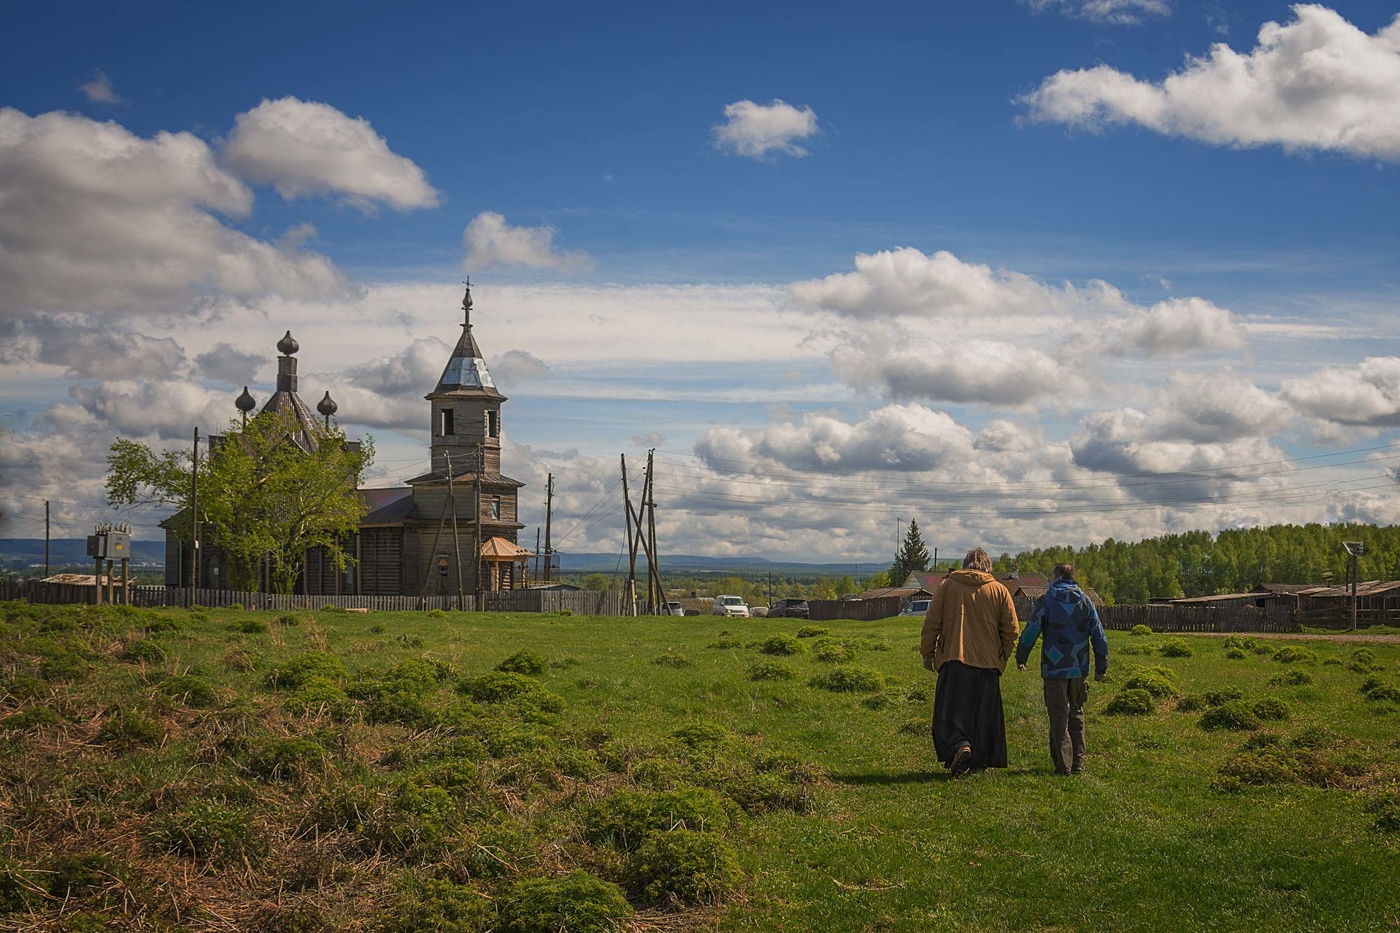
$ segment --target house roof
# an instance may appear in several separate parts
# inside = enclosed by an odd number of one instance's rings
[[[1357,584],[1357,597],[1363,597],[1375,596],[1400,590],[1400,581],[1362,581]],[[1350,597],[1351,589],[1348,585],[1330,587],[1324,586],[1315,587],[1300,591],[1299,595],[1314,597]]]
[[[928,591],[917,587],[886,587],[866,591],[857,595],[861,600],[889,597],[896,597],[903,599],[917,596],[922,593],[925,597],[933,595]]]
[[[402,524],[404,520],[412,515],[416,505],[410,487],[391,487],[376,489],[362,489],[358,491],[361,497],[366,503],[368,510],[359,523],[360,527],[388,526]]]
[[[1281,594],[1292,594],[1315,588],[1315,584],[1293,584],[1271,583],[1262,583],[1255,587],[1254,592],[1258,593]]]
[[[1207,605],[1214,602],[1221,602],[1247,600],[1252,601],[1266,594],[1258,592],[1243,592],[1170,599],[1169,603],[1173,605]]]
[[[1035,586],[1048,587],[1048,580],[1041,574],[1017,572],[1014,576],[1010,574],[994,574],[994,578],[1014,594],[1019,587]],[[944,572],[913,572],[905,582],[904,586],[916,586],[931,591],[941,584],[951,570]]]
[[[1010,583],[1006,584],[1014,596],[1019,594],[1032,600],[1037,599],[1049,590],[1049,584],[1026,583],[1018,580],[1019,585],[1013,587]],[[1106,604],[1097,592],[1091,587],[1079,585],[1080,590],[1085,594],[1096,607],[1102,607]]]
[[[42,579],[41,583],[52,584],[86,586],[92,587],[98,585],[94,582],[97,578],[93,574],[70,573],[60,573]],[[108,576],[104,574],[101,578],[103,584],[109,582]]]

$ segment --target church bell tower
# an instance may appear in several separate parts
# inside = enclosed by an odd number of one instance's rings
[[[431,404],[431,469],[434,473],[447,470],[450,457],[453,473],[477,472],[476,456],[479,444],[483,457],[480,472],[486,476],[499,476],[502,423],[502,405],[507,399],[496,387],[472,333],[471,321],[472,299],[468,284],[462,303],[464,318],[462,334],[434,390],[425,397]]]

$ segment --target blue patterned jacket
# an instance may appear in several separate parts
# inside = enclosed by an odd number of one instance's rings
[[[1102,625],[1092,601],[1072,581],[1056,580],[1047,592],[1035,602],[1029,621],[1018,642],[1016,656],[1017,665],[1024,665],[1038,637],[1043,635],[1041,668],[1042,678],[1069,679],[1089,676],[1089,649],[1092,642],[1096,673],[1105,673],[1108,666],[1108,646]]]

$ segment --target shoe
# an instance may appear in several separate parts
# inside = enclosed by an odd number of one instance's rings
[[[972,750],[970,745],[962,745],[956,751],[951,761],[950,768],[952,776],[959,776],[967,772],[970,768],[972,756]]]
[[[1063,769],[1055,769],[1053,773],[1057,776],[1067,776],[1071,774],[1071,771]]]
[[[1072,774],[1079,774],[1083,772],[1084,768],[1083,761],[1073,763],[1070,770]]]

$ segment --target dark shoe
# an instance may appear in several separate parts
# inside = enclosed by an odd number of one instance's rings
[[[1069,770],[1059,769],[1055,769],[1053,773],[1058,776],[1067,776],[1071,773]]]
[[[1070,771],[1074,774],[1079,774],[1083,772],[1084,768],[1083,762],[1077,762],[1072,765]]]
[[[957,749],[952,759],[950,766],[951,773],[954,777],[959,776],[967,772],[971,765],[972,751],[970,745],[963,745]]]

